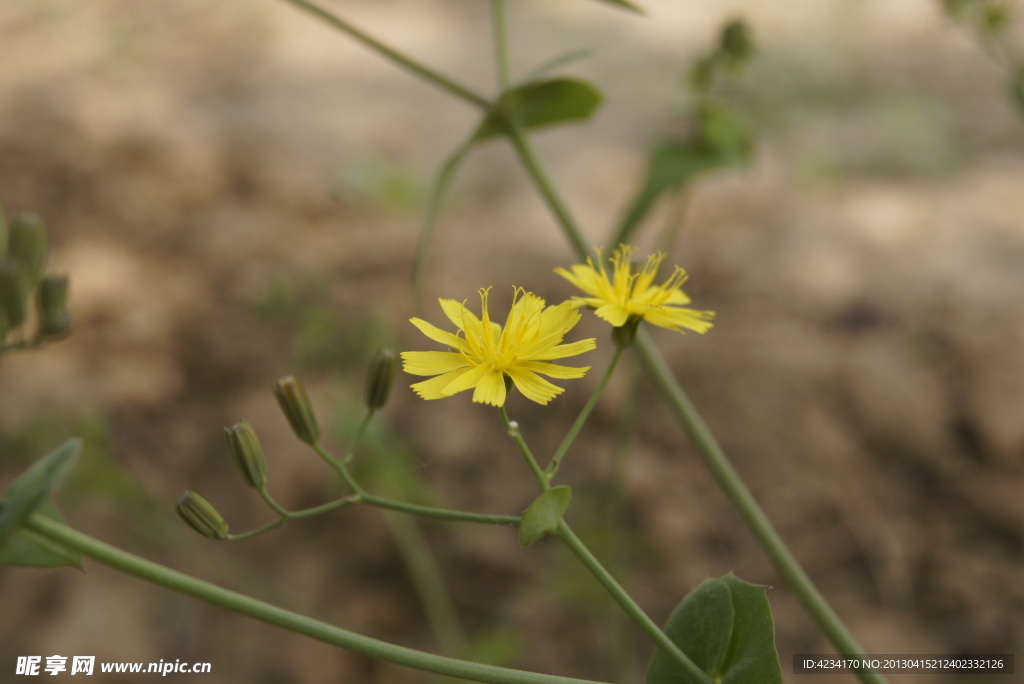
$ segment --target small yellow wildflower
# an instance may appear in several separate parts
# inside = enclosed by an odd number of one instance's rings
[[[549,361],[577,355],[595,348],[594,338],[562,345],[563,337],[580,321],[581,315],[572,301],[545,307],[545,300],[517,288],[504,327],[490,320],[488,309],[489,288],[480,290],[481,318],[477,317],[462,303],[449,299],[439,299],[443,312],[458,329],[456,333],[446,332],[419,318],[410,321],[429,338],[448,346],[450,351],[403,352],[404,370],[412,375],[437,376],[410,386],[418,395],[427,400],[444,398],[474,387],[473,402],[504,406],[507,391],[506,377],[529,399],[540,404],[546,404],[565,390],[537,375],[563,379],[582,377],[590,367],[565,367]]]
[[[678,266],[671,277],[662,285],[653,285],[659,267],[666,255],[660,252],[650,256],[639,272],[634,273],[631,258],[637,249],[627,245],[620,245],[609,260],[614,266],[610,277],[602,262],[598,268],[588,257],[587,264],[572,265],[571,271],[559,268],[554,271],[590,296],[574,298],[595,310],[595,314],[616,327],[625,326],[630,320],[637,321],[642,319],[658,326],[682,332],[683,327],[703,334],[711,328],[714,312],[683,308],[692,300],[679,289],[689,276]]]

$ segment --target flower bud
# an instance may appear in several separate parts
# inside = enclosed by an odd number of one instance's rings
[[[248,421],[241,421],[233,426],[225,429],[227,439],[232,457],[244,480],[249,487],[258,489],[266,484],[266,465],[264,453],[256,432]]]
[[[195,492],[186,491],[176,504],[176,510],[182,520],[198,533],[208,538],[216,540],[225,540],[228,536],[228,525],[212,505],[205,499]]]
[[[0,263],[0,315],[4,318],[8,329],[16,328],[26,319],[26,301],[29,289],[22,266],[17,262],[9,259]]]
[[[70,326],[70,319],[66,307],[68,280],[67,276],[46,275],[40,283],[37,302],[40,315],[40,337],[53,337],[61,335],[67,331]]]
[[[43,262],[46,250],[46,230],[43,222],[37,215],[25,213],[18,216],[11,224],[9,228],[8,245],[8,258],[18,263],[21,267],[30,287],[35,285],[42,271]]]
[[[320,434],[320,430],[309,399],[301,382],[293,376],[288,376],[278,381],[274,389],[274,393],[295,435],[302,441],[310,445],[315,445],[318,441]]]
[[[387,347],[381,347],[375,355],[369,366],[365,386],[365,401],[368,408],[372,411],[382,408],[386,403],[397,372],[398,364],[398,358],[394,351]]]

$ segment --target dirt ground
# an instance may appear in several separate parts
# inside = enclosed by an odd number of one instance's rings
[[[583,0],[515,6],[511,24],[515,71],[521,75],[556,54],[587,47],[588,57],[561,70],[597,83],[607,99],[592,123],[536,135],[540,153],[592,242],[599,245],[626,203],[652,141],[687,126],[681,76],[728,18],[742,14],[753,27],[760,53],[734,93],[759,138],[754,163],[700,181],[670,260],[689,270],[688,294],[719,317],[708,336],[654,332],[655,341],[780,532],[868,653],[1024,653],[1024,120],[1006,96],[1006,73],[930,1],[648,2],[645,18]],[[270,460],[271,491],[288,507],[310,506],[340,494],[317,458],[291,436],[269,390],[276,379],[293,371],[306,379],[333,449],[340,454],[359,420],[364,366],[380,343],[408,350],[433,348],[406,320],[417,311],[409,279],[432,176],[479,115],[282,3],[243,1],[28,0],[0,5],[0,201],[8,214],[34,210],[50,224],[50,269],[70,274],[73,334],[42,352],[6,355],[0,368],[0,482],[9,482],[26,464],[76,433],[89,445],[57,502],[74,527],[152,559],[361,632],[429,650],[440,649],[405,559],[417,529],[373,510],[347,509],[230,546],[200,539],[179,523],[172,504],[186,488],[202,492],[241,531],[271,520],[266,507],[238,480],[220,429],[244,417],[256,426]],[[569,518],[618,572],[657,622],[701,580],[731,572],[768,586],[786,681],[849,682],[851,676],[792,675],[791,654],[832,651],[719,490],[682,431],[629,359],[566,460],[561,476],[576,494]],[[95,655],[100,661],[210,661],[212,675],[170,675],[177,682],[415,683],[426,678],[229,614],[86,562],[86,571],[0,569],[0,681],[10,679],[17,655]],[[617,618],[593,581],[552,541],[522,550],[513,531],[420,524],[467,639],[508,665],[604,681],[638,682],[652,647]],[[441,323],[436,297],[473,299],[478,287],[493,285],[498,302],[516,284],[557,302],[573,293],[551,270],[574,262],[569,248],[508,150],[496,142],[475,152],[461,171],[432,245],[422,316]],[[426,404],[413,395],[404,374],[356,461],[376,486],[470,510],[516,514],[533,499],[532,481],[492,410],[460,397]],[[337,0],[328,5],[361,26],[485,94],[495,91],[487,3]],[[544,409],[514,397],[508,408],[538,453],[554,450],[609,357],[607,343],[589,357],[596,370]],[[589,314],[579,334],[605,340],[608,332]],[[933,675],[934,684],[985,682],[989,678]],[[667,217],[654,215],[647,236]]]

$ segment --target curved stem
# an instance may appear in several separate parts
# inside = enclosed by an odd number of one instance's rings
[[[636,346],[638,358],[685,430],[718,483],[762,546],[779,572],[799,597],[808,611],[841,654],[852,656],[864,656],[863,649],[817,589],[798,561],[792,554],[731,463],[677,381],[645,331],[641,330],[637,337]],[[864,684],[885,684],[886,679],[876,671],[856,673]]]
[[[522,435],[519,428],[518,423],[510,420],[504,405],[498,408],[506,431],[515,443],[538,483],[542,491],[547,491],[550,487],[550,482],[548,477],[541,469],[537,461]]]
[[[576,535],[563,519],[559,524],[557,535],[573,552],[623,609],[661,650],[681,667],[691,684],[713,684],[713,680],[696,665],[686,654],[681,651],[618,583]]]
[[[546,469],[545,474],[549,481],[555,476],[565,455],[598,402],[608,382],[612,376],[624,349],[618,346],[603,376],[555,453]]]
[[[312,15],[330,26],[339,30],[415,75],[438,86],[449,93],[481,109],[487,109],[490,105],[488,100],[451,79],[399,52],[352,25],[347,21],[307,0],[283,0]]]
[[[573,679],[479,664],[440,656],[400,646],[354,633],[218,586],[140,557],[105,543],[38,514],[34,514],[24,523],[27,528],[48,539],[122,572],[166,588],[282,628],[377,659],[420,670],[447,676],[494,684],[595,684],[587,680]]]

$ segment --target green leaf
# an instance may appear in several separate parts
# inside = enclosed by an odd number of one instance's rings
[[[12,483],[0,514],[0,557],[6,565],[42,565],[47,568],[56,565],[72,565],[80,567],[80,562],[74,552],[60,548],[27,530],[18,528],[36,510],[49,517],[63,521],[56,509],[47,500],[49,496],[63,480],[74,464],[82,447],[81,439],[72,439],[38,461]],[[56,556],[62,556],[65,562],[57,562]]]
[[[540,128],[588,119],[600,105],[602,96],[596,88],[582,80],[562,78],[536,82],[529,82],[511,89],[500,98],[494,108],[485,117],[471,139],[476,142],[506,134],[509,119],[517,120],[527,129]]]
[[[81,556],[77,552],[21,526],[0,550],[0,565],[23,567],[35,567],[50,568],[71,566],[82,570]],[[67,521],[51,502],[45,501],[34,511],[38,514],[65,525]]]
[[[645,11],[643,7],[627,0],[599,0],[601,1],[610,4],[632,11],[643,14]]]
[[[709,579],[702,583],[683,600],[669,618],[664,630],[670,639],[716,682],[723,684],[782,684],[783,679],[774,640],[774,628],[765,586],[747,583],[729,574],[719,579]],[[643,684],[684,684],[687,680],[681,668],[658,649],[652,657]]]
[[[1010,97],[1017,108],[1019,113],[1024,117],[1024,64],[1020,64],[1016,69],[1010,84]]]
[[[550,489],[544,492],[533,501],[523,514],[520,525],[519,541],[522,546],[530,546],[544,536],[557,530],[563,515],[567,509],[571,500],[571,489],[567,486],[562,485]]]

